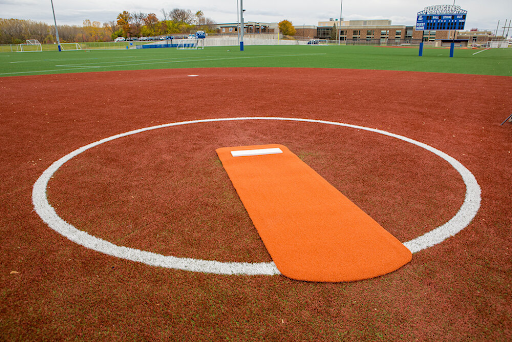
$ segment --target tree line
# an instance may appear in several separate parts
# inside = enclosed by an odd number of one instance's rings
[[[187,34],[194,30],[202,30],[209,33],[214,33],[214,21],[204,16],[202,11],[194,12],[177,8],[168,12],[162,9],[163,20],[159,20],[154,12],[147,14],[140,12],[132,12],[124,11],[119,14],[116,19],[102,24],[97,21],[84,20],[82,26],[72,25],[57,25],[61,42],[100,42],[111,41],[120,36],[125,37],[157,36],[171,34]],[[36,39],[42,43],[50,44],[55,42],[55,26],[31,20],[11,19],[0,19],[0,44],[20,44],[29,39]]]
[[[190,10],[179,9],[177,8],[169,12],[162,9],[163,20],[159,20],[154,12],[147,14],[140,12],[129,13],[128,11],[124,11],[117,16],[117,22],[110,22],[110,26],[117,25],[117,30],[112,34],[113,39],[121,36],[126,38],[133,37],[146,37],[170,34],[188,33],[194,30],[201,30],[209,33],[213,33],[215,23],[212,19],[205,17],[203,11],[198,11],[194,13]]]

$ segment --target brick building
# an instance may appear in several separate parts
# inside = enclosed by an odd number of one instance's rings
[[[398,25],[393,25],[391,20],[387,19],[367,20],[353,20],[347,21],[335,19],[318,22],[318,26],[310,25],[293,25],[296,31],[295,39],[300,40],[324,39],[329,40],[340,40],[342,44],[360,44],[383,45],[416,44],[422,42],[437,46],[447,46],[451,41],[455,41],[458,46],[483,45],[497,38],[489,31],[481,31],[475,30],[467,31],[445,30],[416,31],[414,26]],[[279,30],[278,23],[253,22],[249,21],[244,23],[245,30],[243,34],[249,34],[256,39],[260,34],[273,35],[277,36]],[[238,23],[215,24],[217,31],[220,35],[238,35]]]
[[[490,31],[479,31],[478,29],[474,29],[470,31],[461,31],[457,32],[457,38],[462,39],[464,39],[468,40],[469,44],[472,44],[483,45],[492,40],[497,38],[499,40],[504,40],[504,37],[497,37]]]
[[[435,30],[416,31],[414,26],[396,25],[392,25],[391,20],[360,20],[340,21],[336,19],[331,19],[328,21],[318,22],[316,39],[331,39],[333,36],[333,30],[336,32],[335,37],[343,43],[350,44],[387,44],[391,45],[396,44],[425,42],[437,46],[448,46],[451,42],[455,41],[458,46],[484,45],[493,40],[503,40],[503,37],[495,37],[491,31],[479,31],[475,29],[469,31],[443,30],[433,31]]]
[[[313,39],[317,37],[317,27],[313,25],[295,25],[294,27],[296,31],[295,38],[295,39],[302,40],[309,40]]]
[[[333,30],[336,31],[334,36],[342,42],[348,43],[361,41],[366,42],[380,43],[395,42],[420,41],[423,39],[423,31],[416,31],[413,26],[399,25],[392,25],[391,20],[360,20],[340,21],[332,19],[331,20],[318,23],[317,34],[317,39],[330,39],[333,37]]]

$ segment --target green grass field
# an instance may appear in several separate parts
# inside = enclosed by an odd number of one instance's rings
[[[441,48],[425,48],[423,57],[418,57],[418,47],[400,48],[365,46],[247,46],[245,52],[240,52],[238,47],[208,47],[202,50],[151,49],[131,50],[88,50],[61,52],[39,52],[23,53],[9,52],[0,54],[0,77],[13,76],[102,71],[178,68],[245,67],[293,67],[326,68],[369,69],[452,73],[507,76],[512,76],[512,49],[498,49],[484,50],[456,49],[454,58],[449,58],[449,49]]]

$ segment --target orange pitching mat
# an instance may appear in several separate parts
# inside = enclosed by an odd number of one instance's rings
[[[276,266],[283,275],[298,280],[328,282],[353,281],[380,276],[396,270],[412,260],[412,254],[403,244],[384,229],[374,220],[284,146],[280,145],[264,145],[262,146],[230,147],[216,149],[217,153],[221,161]]]

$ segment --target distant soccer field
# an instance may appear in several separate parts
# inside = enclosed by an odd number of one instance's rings
[[[366,46],[247,46],[245,52],[240,52],[238,47],[208,47],[203,50],[177,50],[172,48],[160,49],[120,50],[89,50],[58,52],[29,52],[25,53],[9,52],[0,54],[0,77],[13,76],[104,71],[180,68],[254,67],[294,67],[319,68],[371,69],[490,75],[512,76],[512,49],[496,49],[484,50],[456,49],[454,58],[449,58],[449,48],[435,48],[425,49],[423,56],[418,57],[418,47],[405,47],[401,48]]]

